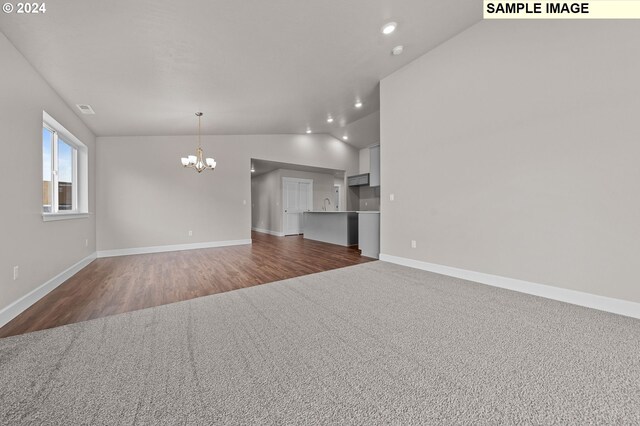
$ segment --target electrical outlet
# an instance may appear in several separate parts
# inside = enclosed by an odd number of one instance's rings
[[[17,280],[19,275],[19,266],[14,266],[13,271],[13,280]]]
[[[89,245],[89,240],[87,239],[85,239],[85,247],[88,247]]]
[[[243,205],[246,205],[247,203],[247,201],[245,200],[243,200]]]
[[[417,244],[416,240],[411,240],[411,248],[415,248],[414,249],[417,247]]]
[[[394,201],[395,197],[395,194],[391,193],[389,196],[390,201]]]
[[[188,236],[192,237],[191,236],[193,235],[193,231],[191,230],[188,231]]]

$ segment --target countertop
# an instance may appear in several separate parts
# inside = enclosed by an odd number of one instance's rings
[[[322,211],[307,211],[303,213],[359,213],[356,211],[324,211],[320,210]]]
[[[303,213],[349,213],[368,214],[380,214],[380,211],[332,211],[334,210],[328,211],[324,211],[320,210],[322,211],[306,211]]]

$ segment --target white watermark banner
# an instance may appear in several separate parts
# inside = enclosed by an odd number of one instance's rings
[[[500,1],[484,0],[483,7],[483,19],[640,19],[640,0],[589,0],[572,2],[568,1]]]

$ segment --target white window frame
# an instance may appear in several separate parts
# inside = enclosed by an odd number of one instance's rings
[[[76,137],[57,121],[43,110],[43,127],[53,132],[53,140],[51,150],[51,157],[52,183],[50,189],[50,198],[52,202],[52,212],[42,212],[43,221],[62,220],[68,219],[85,218],[89,216],[88,207],[88,148]],[[58,172],[57,168],[58,150],[58,142],[60,139],[65,143],[73,148],[72,205],[72,210],[59,210],[58,201]]]

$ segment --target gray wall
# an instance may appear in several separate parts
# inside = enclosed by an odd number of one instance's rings
[[[640,302],[637,268],[640,245],[640,129],[637,118],[640,110],[640,25],[633,21],[483,21],[381,81],[381,154],[382,178],[381,253]],[[411,239],[417,240],[417,249],[410,249]],[[389,202],[389,193],[395,193],[395,202]]]
[[[89,166],[89,212],[95,212],[95,137],[68,106],[39,75],[0,32],[0,56],[2,62],[0,84],[0,128],[2,132],[2,154],[0,158],[0,176],[2,183],[2,208],[0,212],[1,233],[0,246],[0,310],[46,282],[95,251],[95,215],[82,219],[42,222],[42,115],[43,109],[88,146]],[[19,268],[19,280],[13,280],[13,268],[17,264]],[[85,248],[85,239],[89,239],[89,246]]]
[[[331,200],[332,204],[327,206],[327,210],[336,210],[333,204],[335,175],[283,169],[279,169],[251,179],[252,219],[252,227],[279,233],[282,232],[283,213],[282,206],[282,177],[309,179],[313,180],[313,205],[311,210],[321,210],[325,197]]]
[[[378,211],[380,207],[380,187],[376,187],[362,186],[357,189],[359,193],[359,211]]]
[[[251,158],[326,168],[346,170],[349,175],[358,171],[358,150],[328,135],[236,135],[232,136],[202,136],[202,143],[205,155],[215,157],[218,164],[215,171],[205,171],[200,174],[180,166],[180,157],[195,152],[196,136],[97,137],[98,164],[97,179],[97,228],[98,250],[103,250],[249,239],[251,228]],[[194,232],[192,237],[187,236],[190,229]]]
[[[282,190],[279,189],[281,180],[279,170],[273,170],[273,171],[251,178],[252,219],[251,227],[278,233],[282,231],[282,213],[280,207],[282,200]]]

